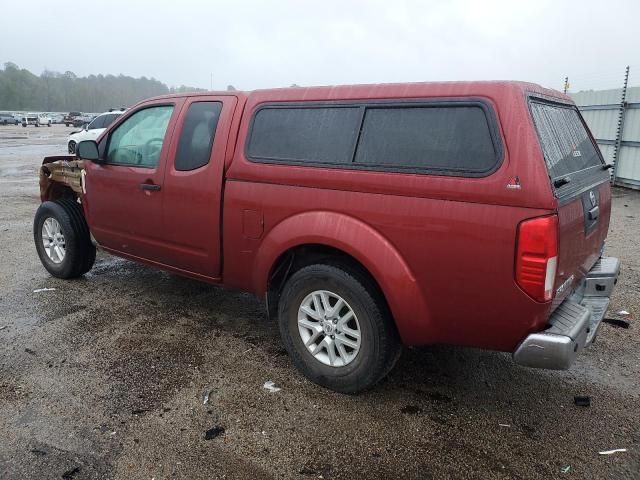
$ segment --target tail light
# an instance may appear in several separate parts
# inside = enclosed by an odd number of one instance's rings
[[[558,225],[557,215],[525,220],[519,226],[518,232],[516,266],[516,283],[530,296],[541,303],[552,299],[557,267],[558,243],[557,237]]]

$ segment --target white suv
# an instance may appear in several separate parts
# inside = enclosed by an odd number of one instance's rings
[[[51,127],[52,123],[52,119],[50,115],[47,113],[39,113],[37,116],[37,125],[35,126],[46,126]]]
[[[42,126],[46,126],[51,127],[52,122],[51,118],[48,114],[44,113],[30,113],[24,114],[21,118],[21,123],[23,127],[27,127],[29,125],[33,125],[37,127]]]
[[[121,109],[119,110],[113,110],[100,114],[82,129],[83,130],[72,132],[68,138],[68,150],[69,154],[75,154],[78,143],[85,140],[96,140],[103,131],[115,120],[127,110]]]

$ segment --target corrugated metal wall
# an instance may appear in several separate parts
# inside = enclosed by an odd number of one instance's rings
[[[609,163],[613,163],[621,111],[623,115],[623,126],[621,140],[616,162],[615,170],[616,184],[640,189],[640,87],[631,87],[627,89],[625,106],[621,106],[622,89],[617,89],[594,91],[584,91],[570,94],[578,106],[598,143],[605,159]]]

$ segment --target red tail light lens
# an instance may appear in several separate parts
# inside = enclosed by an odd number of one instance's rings
[[[544,302],[552,300],[557,267],[558,243],[557,235],[558,229],[558,222],[557,215],[525,220],[519,225],[518,234],[516,265],[516,282],[526,293],[537,301]]]

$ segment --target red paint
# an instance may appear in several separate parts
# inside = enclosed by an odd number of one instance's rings
[[[322,244],[342,250],[359,261],[379,283],[405,344],[448,343],[510,351],[529,333],[542,329],[556,301],[538,302],[516,283],[517,226],[529,218],[558,215],[558,275],[555,288],[571,274],[578,276],[592,263],[607,232],[611,193],[606,182],[599,187],[602,221],[590,237],[584,238],[581,199],[560,207],[554,197],[525,98],[527,91],[570,102],[568,96],[530,84],[514,82],[453,82],[280,89],[160,97],[132,107],[103,136],[141,107],[160,102],[176,104],[157,169],[152,170],[100,165],[87,162],[87,193],[84,199],[85,211],[94,236],[108,251],[196,278],[264,295],[274,263],[287,249],[306,244]],[[484,99],[495,111],[504,148],[504,159],[498,170],[483,179],[252,163],[244,157],[244,147],[252,114],[263,102],[334,100],[440,98],[474,97]],[[224,104],[209,165],[191,172],[176,172],[173,165],[178,136],[189,104],[196,100],[220,100]],[[143,192],[137,184],[148,180],[163,186],[158,192]]]

